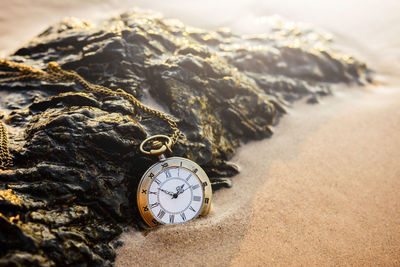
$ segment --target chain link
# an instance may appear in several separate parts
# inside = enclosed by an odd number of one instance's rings
[[[5,83],[24,80],[40,80],[54,83],[61,82],[73,82],[84,87],[87,91],[100,94],[114,96],[118,96],[129,101],[134,107],[136,109],[159,118],[166,122],[173,132],[171,136],[172,144],[173,145],[177,142],[179,138],[184,138],[183,134],[179,129],[176,122],[168,115],[160,111],[151,108],[144,105],[132,95],[121,89],[118,89],[114,91],[104,86],[93,84],[87,81],[74,71],[68,71],[63,69],[55,62],[48,63],[46,71],[35,69],[29,66],[7,60],[0,60],[0,67],[7,68],[7,71],[0,71],[0,84]],[[0,169],[6,169],[12,165],[12,159],[9,150],[9,144],[6,127],[0,119]]]

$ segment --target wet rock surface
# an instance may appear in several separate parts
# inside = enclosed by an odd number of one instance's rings
[[[202,165],[213,181],[214,188],[231,185],[230,177],[237,173],[237,167],[228,162],[241,142],[270,136],[275,123],[291,102],[306,96],[314,103],[322,96],[330,94],[330,85],[334,83],[366,83],[370,81],[370,73],[365,64],[336,50],[329,35],[278,20],[272,22],[265,35],[239,36],[225,29],[212,32],[189,27],[175,20],[167,20],[153,13],[124,13],[97,25],[75,19],[68,19],[50,27],[29,44],[15,52],[9,59],[43,69],[48,62],[56,61],[65,69],[74,70],[91,82],[115,89],[122,88],[143,102],[174,116],[188,139],[180,142],[174,147],[174,155],[188,157]],[[14,165],[10,170],[0,171],[0,265],[52,266],[65,264],[96,266],[111,265],[115,255],[114,248],[119,244],[117,238],[127,224],[142,228],[136,206],[136,187],[142,174],[155,160],[141,155],[137,146],[149,135],[170,133],[166,124],[156,118],[136,112],[126,100],[87,93],[82,88],[73,84],[55,84],[28,80],[0,85],[0,106],[8,130]]]

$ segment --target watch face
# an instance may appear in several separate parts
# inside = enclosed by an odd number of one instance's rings
[[[175,157],[155,164],[144,174],[138,189],[138,206],[144,220],[151,226],[158,224],[173,224],[186,222],[195,218],[200,214],[207,214],[211,204],[211,186],[208,178],[204,171],[195,163],[187,159]]]

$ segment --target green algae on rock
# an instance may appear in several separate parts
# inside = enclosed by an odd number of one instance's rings
[[[367,83],[370,79],[370,73],[365,64],[337,50],[329,37],[312,29],[297,27],[294,23],[276,22],[264,35],[240,36],[227,30],[207,31],[188,27],[177,21],[165,19],[154,13],[126,13],[96,25],[76,19],[68,19],[47,29],[29,44],[15,52],[9,59],[39,68],[51,61],[56,61],[65,69],[75,70],[88,81],[115,89],[122,88],[144,102],[173,115],[188,139],[174,146],[175,155],[188,157],[203,166],[216,187],[230,184],[229,177],[237,173],[237,168],[228,162],[241,142],[270,136],[274,125],[288,103],[305,96],[316,98],[329,94],[331,83]],[[136,186],[144,170],[152,163],[151,159],[140,154],[138,146],[143,139],[152,134],[168,133],[168,126],[155,118],[137,112],[123,99],[94,95],[73,84],[55,84],[28,80],[0,85],[0,108],[5,111],[5,121],[9,130],[10,147],[15,167],[0,174],[0,264],[37,266],[72,265],[111,265],[115,255],[116,239],[126,224],[141,228],[135,200]]]

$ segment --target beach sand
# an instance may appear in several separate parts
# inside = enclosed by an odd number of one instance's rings
[[[188,7],[188,1],[141,1],[93,0],[84,2],[75,0],[65,3],[56,3],[50,0],[41,0],[34,4],[24,0],[9,1],[0,11],[0,55],[6,55],[38,33],[47,25],[69,15],[90,19],[107,16],[133,6],[153,9],[197,27],[213,28],[226,25],[238,32],[262,32],[262,26],[253,24],[257,16],[281,14],[290,19],[308,22],[334,33],[337,42],[347,50],[366,60],[370,66],[382,75],[380,83],[360,88],[348,88],[338,84],[333,96],[323,98],[321,104],[311,105],[300,102],[295,104],[281,120],[272,138],[246,144],[240,148],[232,161],[240,165],[241,173],[235,177],[233,187],[215,192],[211,214],[186,224],[161,227],[146,233],[132,230],[121,235],[124,245],[118,249],[116,266],[186,266],[190,265],[225,266],[277,266],[364,265],[400,266],[400,81],[395,77],[400,77],[400,21],[399,17],[400,3],[395,0],[376,1],[368,0],[327,1],[307,0],[263,1],[222,1],[213,6],[212,1],[192,2],[192,8]]]
[[[300,106],[281,126],[283,132],[273,140],[265,141],[264,151],[246,149],[237,155],[241,158],[256,153],[258,157],[271,156],[258,171],[257,179],[264,180],[255,192],[248,192],[255,195],[251,202],[252,211],[245,236],[240,242],[239,250],[231,262],[234,266],[271,264],[288,265],[354,265],[381,265],[392,266],[400,264],[400,140],[398,135],[400,128],[399,93],[397,88],[388,87],[352,96],[351,100],[341,100],[328,104],[335,106],[329,108],[321,106],[322,110],[314,111],[309,107]],[[252,169],[258,166],[252,162],[242,162]],[[286,148],[283,152],[281,146]]]

